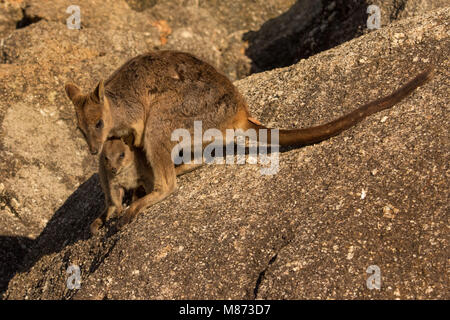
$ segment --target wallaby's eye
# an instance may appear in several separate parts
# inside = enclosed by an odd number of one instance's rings
[[[123,157],[124,159],[124,155],[125,155],[123,151],[120,155],[121,160]]]
[[[102,129],[103,127],[103,120],[100,119],[96,124],[95,127],[98,129]]]
[[[107,156],[105,155],[104,157],[105,161],[108,161],[109,160]]]

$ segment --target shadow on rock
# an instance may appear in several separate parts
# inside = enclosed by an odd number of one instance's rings
[[[25,237],[0,236],[0,295],[6,290],[9,280],[13,277],[27,252],[34,241],[30,239]]]
[[[91,237],[89,227],[95,218],[99,216],[104,207],[103,194],[100,186],[98,174],[94,174],[75,191],[55,213],[42,232],[34,241],[30,239],[21,237],[0,237],[0,248],[1,258],[0,262],[2,266],[0,273],[0,295],[4,292],[9,282],[15,273],[28,271],[42,256],[61,251],[65,247],[74,243],[80,240],[85,240]]]
[[[299,0],[286,12],[279,16],[264,23],[258,32],[251,31],[243,35],[243,40],[248,42],[246,54],[252,61],[251,73],[255,73],[291,65],[301,60],[320,52],[336,46],[363,34],[366,27],[368,16],[366,12],[369,5],[366,0],[324,0],[320,1],[314,0]]]

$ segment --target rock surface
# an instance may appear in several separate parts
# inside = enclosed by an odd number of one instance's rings
[[[255,116],[268,126],[305,127],[330,120],[366,102],[387,94],[429,65],[435,65],[435,78],[395,107],[373,116],[341,135],[316,145],[294,150],[283,150],[279,157],[279,172],[273,176],[261,175],[259,165],[207,166],[180,178],[178,193],[148,210],[120,233],[110,226],[94,237],[89,236],[88,226],[102,209],[103,201],[96,171],[96,159],[89,155],[85,142],[76,131],[72,106],[64,94],[63,84],[70,80],[91,89],[100,78],[105,78],[130,57],[154,48],[169,48],[193,51],[235,79],[249,71],[241,37],[248,31],[237,30],[238,18],[228,20],[211,14],[213,6],[199,1],[185,6],[179,1],[150,1],[144,11],[132,11],[124,1],[79,1],[83,14],[82,30],[68,30],[65,24],[67,3],[29,1],[22,13],[23,1],[4,1],[15,13],[0,21],[10,21],[0,45],[0,230],[0,291],[7,287],[5,299],[26,299],[235,298],[239,299],[360,298],[448,298],[447,259],[448,246],[449,126],[448,112],[450,7],[427,12],[440,6],[424,1],[411,1],[380,29],[313,56],[292,66],[250,76],[235,83],[246,98]],[[368,290],[366,269],[371,265],[380,266],[382,290]],[[66,270],[72,264],[81,268],[81,290],[68,290]],[[262,19],[250,20],[244,27],[265,30]],[[161,20],[167,21],[171,29],[163,46],[164,25]],[[278,16],[281,6],[263,16],[265,20]],[[24,21],[25,26],[13,31],[16,20]],[[320,26],[315,19],[304,27]],[[388,12],[394,8],[386,5],[381,10]],[[293,2],[286,2],[285,12]],[[316,14],[323,19],[323,9]]]

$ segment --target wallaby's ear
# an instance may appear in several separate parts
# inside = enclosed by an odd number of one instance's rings
[[[79,87],[74,84],[70,83],[67,83],[65,86],[65,90],[67,95],[71,101],[74,101],[74,98],[79,95],[81,94],[81,89],[80,91]]]
[[[93,93],[93,97],[98,103],[102,104],[104,101],[104,84],[103,80],[100,80],[98,84]]]

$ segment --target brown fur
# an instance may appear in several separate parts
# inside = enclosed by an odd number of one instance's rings
[[[150,193],[153,188],[153,176],[151,167],[147,163],[145,155],[142,150],[129,147],[122,139],[110,139],[105,142],[99,158],[99,173],[100,181],[105,197],[105,210],[101,217],[97,218],[91,225],[91,231],[94,235],[101,225],[115,215],[120,215],[123,210],[123,198],[125,190],[132,190],[136,191],[140,186],[144,187],[146,193]]]
[[[177,142],[171,140],[171,134],[175,129],[182,128],[189,130],[192,137],[194,120],[202,121],[203,131],[215,127],[223,132],[227,129],[267,129],[256,120],[252,118],[243,97],[229,80],[208,64],[187,53],[171,51],[157,51],[135,57],[127,62],[110,76],[105,82],[101,81],[91,94],[83,95],[78,87],[72,84],[65,85],[67,94],[75,106],[79,127],[85,136],[92,154],[100,152],[103,144],[108,137],[122,137],[130,134],[134,135],[134,145],[142,147],[154,174],[154,191],[131,204],[129,209],[122,219],[122,223],[128,222],[145,208],[167,197],[176,189],[176,176],[197,168],[200,165],[186,164],[175,168],[171,158],[171,151]],[[431,70],[421,74],[386,98],[380,99],[361,107],[349,114],[327,124],[304,129],[280,130],[280,144],[298,146],[319,142],[337,134],[354,125],[369,115],[392,106],[431,77]],[[100,128],[96,127],[100,119],[104,123]]]

